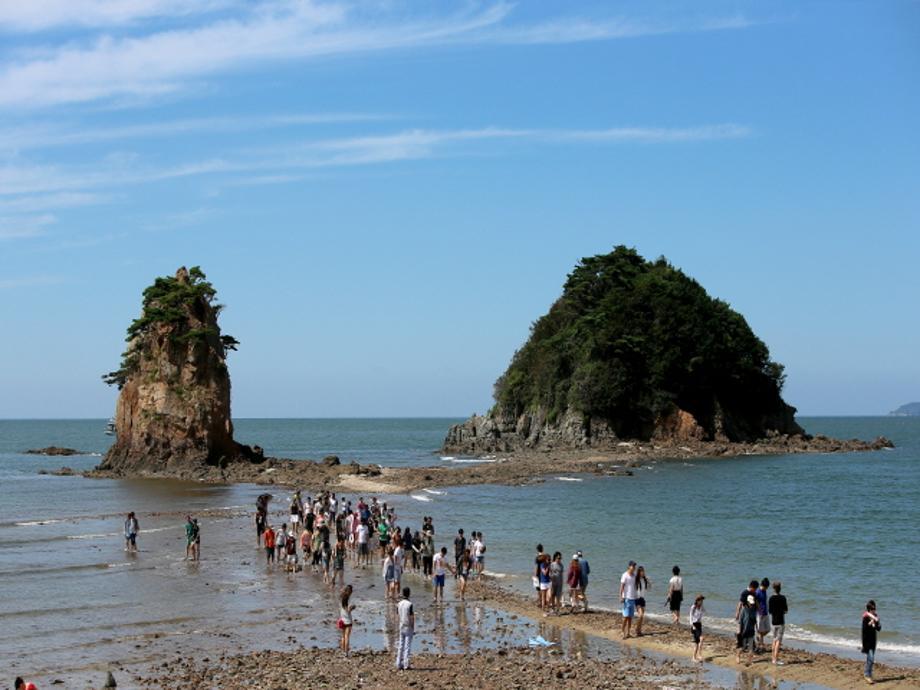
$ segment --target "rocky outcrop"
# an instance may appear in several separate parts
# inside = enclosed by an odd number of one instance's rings
[[[53,446],[39,449],[30,449],[25,451],[25,454],[32,455],[55,456],[87,455],[85,452],[70,448]]]
[[[143,315],[129,329],[129,346],[120,370],[109,375],[107,380],[121,386],[115,416],[116,440],[97,470],[122,475],[153,474],[178,476],[187,474],[199,466],[224,466],[234,461],[259,459],[252,450],[234,442],[230,405],[230,381],[226,360],[227,350],[235,346],[236,340],[221,335],[218,323],[219,306],[213,304],[214,290],[197,268],[189,272],[183,267],[171,278],[161,278],[145,292]]]
[[[867,442],[859,439],[839,440],[822,435],[808,436],[797,424],[787,433],[768,427],[762,437],[734,439],[726,435],[725,428],[733,425],[721,416],[716,418],[713,430],[708,430],[688,412],[675,408],[672,413],[658,419],[650,440],[619,438],[605,420],[590,419],[573,411],[550,423],[542,413],[525,414],[516,419],[497,415],[474,415],[464,422],[450,427],[441,452],[478,456],[499,453],[529,455],[533,452],[547,452],[594,451],[615,456],[642,451],[643,458],[755,455],[764,454],[854,452],[879,450],[893,448],[894,444],[883,436]]]

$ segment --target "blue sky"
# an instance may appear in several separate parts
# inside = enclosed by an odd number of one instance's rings
[[[920,149],[916,126],[920,119],[920,3],[914,2],[600,2],[325,2],[214,0],[40,0],[0,2],[0,417],[103,417],[112,413],[116,392],[98,378],[116,365],[144,286],[181,265],[201,264],[227,306],[221,325],[243,343],[230,359],[235,416],[463,416],[490,406],[492,383],[558,293],[577,259],[626,243],[651,258],[664,255],[742,313],[789,373],[785,397],[804,414],[879,414],[920,396],[920,270]]]

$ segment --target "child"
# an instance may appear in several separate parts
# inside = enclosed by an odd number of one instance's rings
[[[703,602],[705,598],[703,595],[698,595],[690,609],[689,615],[691,624],[691,630],[695,647],[694,648],[693,661],[700,663],[703,661],[701,653],[702,645],[702,617],[704,612],[703,607]]]
[[[275,560],[275,533],[269,524],[269,526],[264,532],[264,546],[266,553],[266,562],[268,566]]]
[[[353,622],[351,615],[356,606],[349,603],[352,592],[352,585],[347,585],[342,592],[340,602],[340,617],[337,624],[341,632],[340,647],[346,657],[350,652],[350,638]]]

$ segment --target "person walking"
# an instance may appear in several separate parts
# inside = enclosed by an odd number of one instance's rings
[[[267,528],[264,532],[264,546],[266,554],[266,562],[268,566],[275,561],[275,532],[269,524]]]
[[[781,647],[784,634],[785,620],[785,615],[788,611],[788,604],[785,596],[781,594],[782,587],[781,582],[777,581],[773,583],[774,594],[770,598],[768,602],[768,612],[770,616],[772,628],[772,664],[781,666],[783,662],[779,661],[779,654]]]
[[[666,601],[672,616],[672,620],[673,624],[679,624],[680,620],[680,612],[683,596],[683,585],[680,568],[676,564],[672,569],[672,576],[669,581],[669,586]]]
[[[548,616],[548,610],[550,605],[551,589],[551,579],[549,571],[551,560],[549,554],[543,554],[541,558],[537,569],[541,598],[540,603],[540,607],[544,614],[544,616]]]
[[[190,515],[187,515],[185,529],[187,539],[186,552],[184,560],[188,560],[192,557],[194,538],[195,526]]]
[[[423,531],[422,544],[421,551],[422,557],[423,577],[431,577],[432,573],[435,548],[432,535],[428,531]]]
[[[469,549],[466,549],[457,563],[455,574],[455,578],[459,578],[459,592],[461,601],[465,601],[465,593],[468,582],[471,575],[473,564],[471,555]]]
[[[340,647],[345,656],[349,656],[350,650],[350,638],[353,624],[352,613],[356,606],[349,602],[353,589],[351,585],[348,585],[343,588],[340,598],[340,616],[338,620],[337,625],[341,632]]]
[[[333,551],[333,567],[332,584],[334,587],[338,578],[340,584],[344,584],[344,570],[347,553],[347,547],[344,538],[340,536]]]
[[[139,532],[139,523],[134,512],[130,512],[127,516],[124,524],[125,546],[125,551],[132,552],[137,552],[137,548],[136,539]]]
[[[630,635],[632,623],[636,613],[636,602],[637,598],[636,587],[636,563],[633,561],[629,561],[627,570],[622,574],[620,583],[619,596],[622,606],[622,616],[623,618],[621,631],[622,639],[628,639]]]
[[[640,565],[637,569],[636,574],[636,612],[637,616],[636,623],[636,636],[642,637],[642,629],[646,607],[646,597],[651,584],[646,575],[644,567]]]
[[[385,599],[395,598],[397,593],[396,586],[396,581],[395,566],[392,554],[393,548],[388,548],[382,564],[382,576],[385,582]]]
[[[536,544],[536,555],[534,561],[534,569],[532,573],[532,583],[535,591],[537,604],[538,606],[542,606],[543,596],[540,586],[539,572],[541,563],[544,556],[544,549],[542,544]]]
[[[703,661],[701,652],[702,648],[702,619],[704,611],[703,606],[703,602],[705,598],[703,595],[698,595],[690,609],[689,615],[694,646],[693,661],[700,663]]]
[[[447,562],[447,547],[442,547],[439,553],[434,556],[433,565],[434,601],[443,603],[443,595],[446,573],[449,566]]]
[[[413,605],[410,598],[410,587],[404,587],[402,591],[402,598],[397,605],[398,623],[398,641],[396,653],[396,670],[409,670],[411,646],[415,628],[415,618]],[[446,547],[442,550],[446,552]]]
[[[454,540],[455,566],[456,566],[455,577],[459,577],[460,567],[460,561],[467,549],[467,544],[463,529],[461,528]]]
[[[758,588],[755,593],[755,598],[757,606],[756,615],[756,626],[757,648],[757,652],[764,652],[766,648],[765,643],[765,636],[771,631],[771,625],[768,610],[768,590],[770,583],[769,578],[763,578]]]
[[[569,588],[570,604],[571,611],[575,613],[581,597],[580,592],[581,570],[577,554],[573,554],[568,570],[566,578],[566,582]]]
[[[873,600],[869,600],[866,605],[866,609],[863,614],[862,619],[861,639],[862,641],[862,651],[866,656],[866,660],[864,670],[864,677],[867,683],[874,684],[873,673],[874,662],[877,645],[877,639],[878,633],[881,629],[880,619],[876,610],[876,604]]]
[[[748,594],[742,606],[739,618],[739,632],[737,654],[737,664],[741,663],[742,654],[746,651],[749,653],[748,660],[746,665],[750,665],[753,661],[755,648],[755,641],[757,606],[756,599],[754,594]]]
[[[564,567],[561,553],[557,551],[553,555],[549,570],[551,583],[551,590],[550,599],[553,612],[558,615],[560,611],[562,600],[562,596]]]
[[[583,555],[582,551],[578,550],[576,553],[579,563],[580,574],[579,589],[580,594],[583,605],[583,610],[586,614],[588,610],[587,587],[589,582],[590,568],[588,561]]]

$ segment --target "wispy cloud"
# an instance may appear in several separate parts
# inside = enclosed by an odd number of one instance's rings
[[[62,193],[31,195],[8,199],[0,198],[0,213],[26,213],[93,205],[97,205],[108,200],[105,196],[96,193],[74,192],[60,192]]]
[[[14,216],[0,217],[0,241],[17,239],[30,238],[43,234],[46,227],[54,223],[56,219],[53,215],[48,214],[33,216]]]
[[[21,277],[0,279],[0,289],[10,289],[59,284],[65,281],[62,276],[48,275],[33,275]]]
[[[237,132],[319,125],[356,123],[393,119],[386,115],[359,113],[295,113],[246,117],[218,117],[190,118],[108,127],[84,127],[68,126],[55,123],[34,124],[19,128],[7,128],[0,132],[0,150],[20,151],[125,140],[137,141],[204,133],[211,135]]]
[[[246,150],[221,156],[177,163],[163,167],[146,167],[137,159],[108,158],[96,164],[76,167],[48,166],[9,166],[0,169],[0,203],[37,209],[42,195],[51,200],[79,199],[95,190],[211,175],[256,174],[257,179],[287,181],[292,171],[311,169],[373,165],[451,155],[464,152],[463,146],[517,142],[536,146],[595,144],[675,144],[736,139],[751,136],[750,127],[729,123],[706,126],[666,128],[662,127],[634,127],[568,130],[564,129],[487,127],[474,129],[437,130],[415,129],[386,134],[338,138],[295,140],[278,147]]]
[[[168,16],[172,17],[206,13],[238,3],[226,0],[109,0],[3,0],[0,4],[0,29],[20,31],[38,31],[60,27],[106,27],[130,24],[146,19]]]
[[[379,11],[367,11],[367,6],[333,2],[319,4],[306,0],[274,0],[240,5],[245,8],[230,18],[221,13],[201,23],[122,37],[110,35],[94,36],[91,41],[44,48],[0,69],[0,107],[17,108],[153,97],[186,89],[191,82],[245,66],[273,61],[292,61],[411,48],[475,43],[526,44],[606,40],[674,32],[742,28],[748,24],[742,17],[716,18],[673,24],[621,19],[589,19],[562,17],[531,25],[514,22],[511,5],[500,1],[489,5],[464,5],[462,10],[417,18],[398,11],[386,12],[387,3],[371,6]],[[133,0],[138,5],[125,14],[138,17],[144,12],[181,12],[179,4],[161,0]],[[62,10],[67,0],[47,1],[57,9],[48,15],[63,19],[69,10]],[[9,22],[21,15],[38,13],[10,10]],[[89,0],[76,0],[76,4],[97,5]]]

